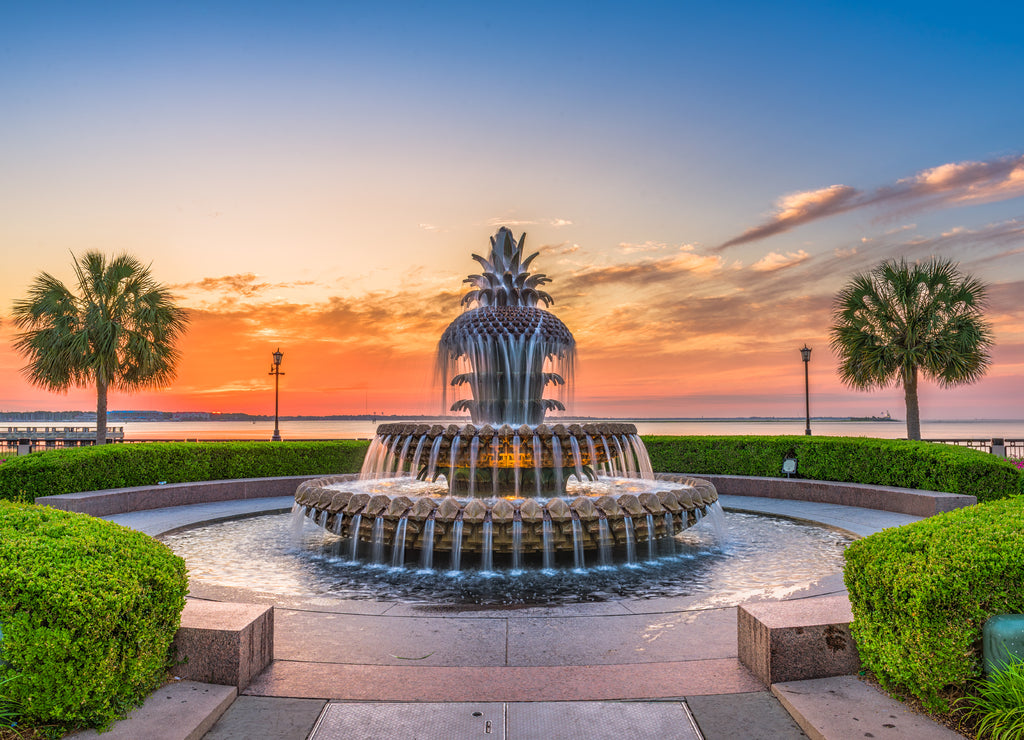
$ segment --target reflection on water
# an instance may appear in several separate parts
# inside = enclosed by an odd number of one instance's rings
[[[851,538],[832,530],[773,517],[728,512],[720,537],[701,523],[649,553],[644,547],[644,559],[632,565],[606,566],[588,562],[583,570],[570,567],[501,572],[479,570],[479,563],[463,562],[461,571],[423,570],[414,562],[402,567],[351,561],[349,543],[303,519],[293,521],[288,514],[268,515],[213,524],[166,536],[161,539],[186,560],[191,578],[198,583],[242,588],[289,597],[387,600],[428,604],[559,604],[673,596],[713,596],[715,603],[738,603],[756,596],[780,596],[842,569],[842,552]]]

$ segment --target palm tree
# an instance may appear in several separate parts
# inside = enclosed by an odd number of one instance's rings
[[[97,387],[97,445],[106,442],[108,388],[130,392],[165,385],[174,377],[178,353],[174,345],[188,324],[187,312],[175,305],[166,289],[152,278],[149,268],[131,255],[123,254],[110,259],[98,251],[89,251],[73,263],[77,281],[77,293],[46,272],[40,273],[30,285],[27,297],[14,303],[13,316],[16,326],[23,331],[16,336],[15,348],[29,360],[23,371],[33,384],[51,391],[65,392],[72,387]]]
[[[974,277],[961,274],[958,265],[948,260],[934,258],[923,264],[910,264],[904,259],[883,261],[865,274],[857,274],[843,287],[834,300],[830,332],[832,349],[840,358],[839,376],[845,384],[861,391],[901,384],[905,393],[908,439],[920,440],[920,415],[917,391],[919,373],[945,387],[972,383],[982,378],[990,363],[989,350],[993,343],[991,328],[983,318],[987,286]]]

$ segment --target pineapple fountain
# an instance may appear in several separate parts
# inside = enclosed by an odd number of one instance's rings
[[[563,398],[543,398],[548,389],[563,397],[572,380],[576,342],[565,324],[542,307],[554,302],[541,288],[551,279],[527,270],[539,253],[524,256],[525,233],[518,241],[503,227],[492,239],[489,257],[472,256],[484,269],[464,280],[472,287],[461,301],[466,310],[444,331],[438,346],[438,370],[447,397],[450,388],[456,397],[450,411],[470,413],[470,423],[442,425],[400,423],[380,425],[369,449],[358,482],[346,476],[326,477],[301,484],[295,495],[297,509],[328,531],[348,540],[350,558],[433,568],[435,553],[446,553],[454,571],[474,558],[483,570],[494,570],[496,561],[516,571],[533,563],[549,569],[560,561],[578,568],[635,560],[638,547],[652,556],[717,506],[717,493],[710,482],[681,476],[655,480],[644,445],[632,423],[545,423],[545,412],[566,410]]]

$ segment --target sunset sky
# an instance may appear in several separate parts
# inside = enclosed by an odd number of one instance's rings
[[[1024,7],[1005,2],[685,3],[213,2],[209,3],[41,2],[5,3],[0,11],[0,411],[96,408],[91,389],[58,396],[29,386],[12,345],[11,305],[41,270],[71,281],[72,253],[129,251],[145,261],[192,315],[176,382],[159,391],[111,395],[110,408],[273,412],[272,351],[282,349],[281,414],[437,413],[441,407],[432,372],[436,341],[458,313],[463,280],[500,225],[523,233],[561,317],[579,344],[574,409],[580,415],[627,417],[803,416],[804,369],[798,349],[809,344],[812,415],[905,415],[900,389],[865,394],[841,386],[827,339],[831,301],[845,279],[887,257],[948,257],[988,283],[996,344],[988,377],[971,387],[921,389],[924,419],[1024,418],[1024,50],[1020,38]]]

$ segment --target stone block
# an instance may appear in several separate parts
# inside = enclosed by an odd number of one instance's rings
[[[740,662],[768,687],[774,683],[853,674],[860,669],[859,655],[849,630],[852,614],[847,596],[840,594],[798,600],[749,604],[738,606],[738,654]]]
[[[885,486],[801,479],[747,476],[708,475],[702,474],[701,478],[711,481],[719,495],[747,496],[853,506],[923,517],[927,517],[977,504],[976,496]],[[657,474],[660,479],[670,479],[674,474]]]
[[[99,517],[131,512],[195,504],[294,495],[299,484],[312,479],[324,477],[307,475],[177,483],[83,492],[37,497],[34,503],[68,511],[73,511]],[[335,476],[353,478],[358,476]]]
[[[182,614],[181,625],[174,639],[178,663],[173,672],[182,678],[209,683],[234,686],[241,692],[273,659],[273,607],[269,606],[189,599]]]

